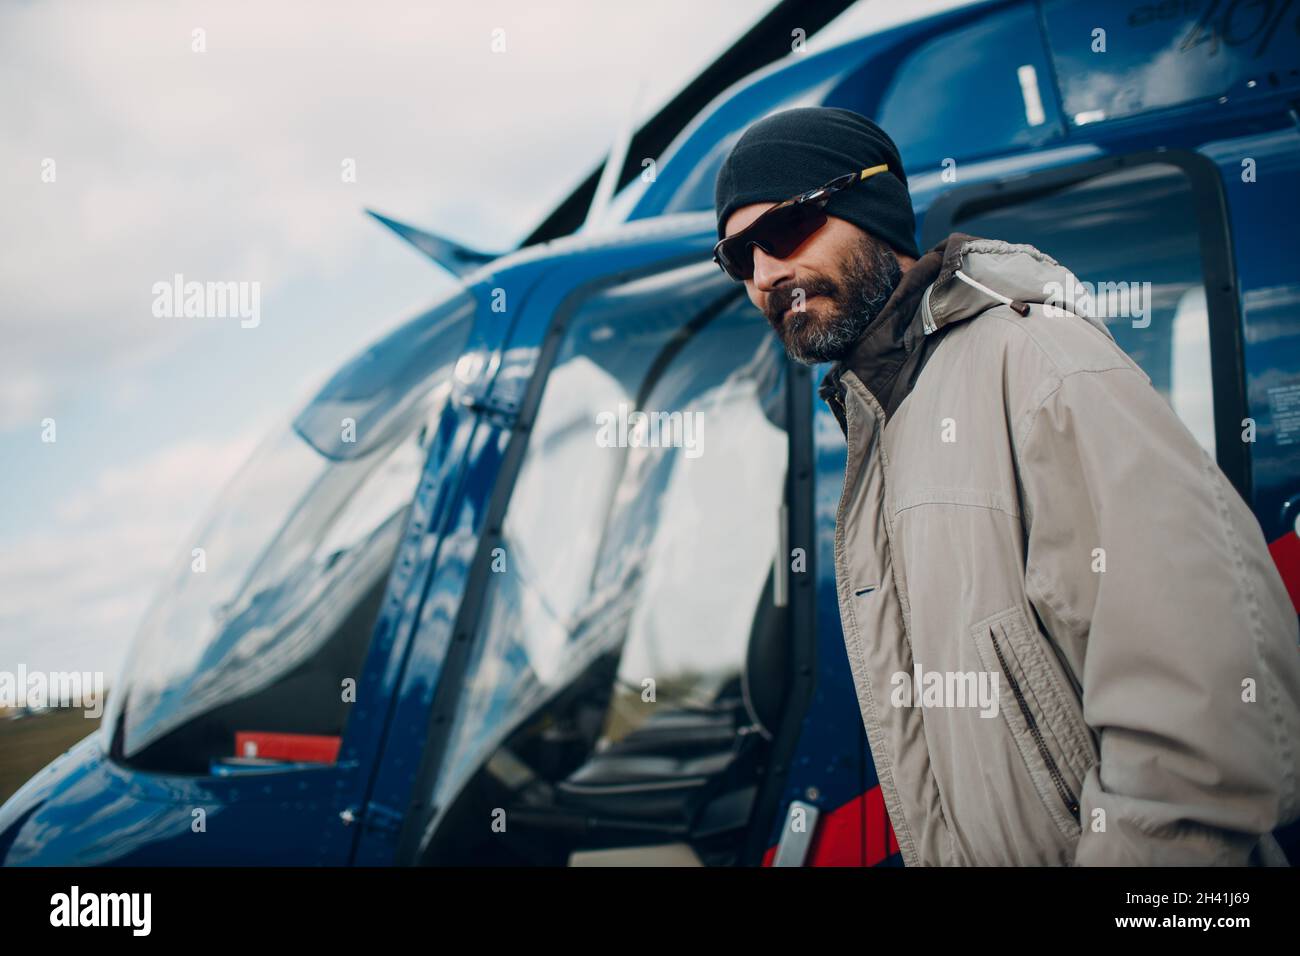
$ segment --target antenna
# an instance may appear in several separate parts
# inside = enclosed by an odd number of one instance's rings
[[[607,160],[604,166],[584,222],[578,231],[587,232],[597,228],[607,213],[615,192],[637,124],[639,110],[646,84],[644,73],[637,82],[631,103],[625,115],[624,122],[618,127],[612,140]]]

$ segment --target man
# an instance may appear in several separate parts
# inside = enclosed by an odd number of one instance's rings
[[[1300,816],[1300,675],[1296,614],[1250,509],[1099,319],[1051,307],[1046,290],[1076,287],[1073,275],[1035,247],[955,233],[920,256],[905,175],[894,142],[870,120],[843,109],[797,108],[772,115],[746,130],[717,174],[718,261],[747,291],[793,357],[804,364],[835,362],[820,386],[847,439],[846,475],[836,523],[835,570],[845,644],[884,798],[904,861],[907,865],[1022,864],[1286,864],[1272,830]],[[992,701],[974,701],[976,686],[992,688]]]

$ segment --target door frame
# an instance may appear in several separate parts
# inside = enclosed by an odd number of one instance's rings
[[[1218,168],[1212,159],[1191,150],[1156,148],[1050,168],[1008,180],[995,180],[957,187],[937,198],[923,215],[922,249],[930,249],[953,231],[959,217],[1037,199],[1111,172],[1152,164],[1177,166],[1188,179],[1192,192],[1200,243],[1202,278],[1206,296],[1214,409],[1215,453],[1219,466],[1245,501],[1252,501],[1252,462],[1248,443],[1240,440],[1241,421],[1250,416],[1247,401],[1243,327],[1226,196]]]

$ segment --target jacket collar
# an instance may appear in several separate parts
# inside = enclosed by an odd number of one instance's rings
[[[935,291],[947,285],[961,266],[963,245],[975,238],[963,233],[952,233],[921,256],[903,276],[882,310],[845,357],[833,365],[821,382],[819,394],[830,405],[844,431],[848,429],[843,414],[843,372],[850,369],[872,394],[885,405],[893,404],[886,400],[899,380],[899,372],[922,344],[928,329],[930,334],[959,317],[954,311],[935,308],[943,303],[936,298]]]
[[[847,436],[843,399],[842,373],[851,370],[890,416],[906,396],[935,346],[951,327],[1001,304],[1026,317],[1030,312],[1029,303],[1063,305],[1056,300],[1060,290],[1082,288],[1074,274],[1034,246],[953,233],[925,253],[905,274],[883,309],[841,362],[837,362],[823,379],[818,393],[826,400]],[[1113,340],[1103,318],[1080,300],[1064,311],[1071,311]]]

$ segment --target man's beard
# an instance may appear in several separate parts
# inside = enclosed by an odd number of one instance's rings
[[[791,357],[807,366],[842,359],[884,307],[902,278],[902,270],[896,256],[886,244],[866,234],[860,243],[850,249],[844,261],[839,282],[818,275],[799,285],[778,286],[769,296],[765,315]],[[794,301],[796,289],[803,289],[805,304],[815,296],[822,296],[815,313],[807,309],[791,312],[788,321],[782,317]]]

